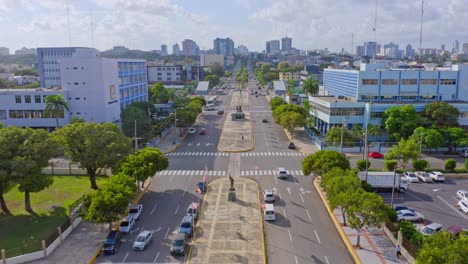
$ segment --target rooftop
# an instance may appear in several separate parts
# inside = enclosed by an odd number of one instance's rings
[[[195,90],[200,91],[208,91],[209,87],[209,81],[200,81],[197,86],[197,89]]]

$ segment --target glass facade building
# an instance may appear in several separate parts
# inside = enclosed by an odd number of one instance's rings
[[[148,101],[148,95],[146,63],[143,61],[118,61],[118,75],[120,82],[119,87],[120,99],[120,103],[121,109],[125,108],[129,105],[135,102],[139,102]]]

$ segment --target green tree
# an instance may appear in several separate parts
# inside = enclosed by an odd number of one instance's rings
[[[277,70],[280,71],[284,71],[289,68],[290,68],[290,66],[288,62],[282,61],[284,62],[280,62],[278,65]]]
[[[274,111],[278,106],[288,104],[280,97],[276,97],[272,99],[271,100],[269,104],[270,104],[272,110]]]
[[[294,139],[294,129],[297,127],[302,127],[306,124],[306,120],[304,116],[296,112],[285,112],[279,116],[279,120],[278,124],[282,126],[283,128],[288,129]]]
[[[413,160],[412,164],[414,169],[417,171],[421,171],[426,169],[429,168],[429,162],[426,160]]]
[[[350,169],[350,163],[348,159],[336,151],[332,150],[321,150],[317,152],[304,158],[302,162],[302,171],[304,175],[310,175],[312,172],[316,175],[321,175],[325,173],[335,167],[340,168],[344,170]]]
[[[131,138],[135,136],[135,131],[137,137],[148,137],[152,129],[151,124],[151,119],[147,112],[136,106],[131,105],[121,111],[122,131],[126,136]],[[135,124],[136,126],[136,132],[135,129]]]
[[[64,118],[64,114],[65,110],[68,110],[68,106],[62,94],[58,94],[56,95],[49,95],[45,97],[45,104],[46,104],[45,108],[45,112],[55,118],[57,127],[59,127],[59,118]]]
[[[326,138],[327,142],[334,143],[340,143],[341,141],[342,128],[337,126],[331,128],[327,131]],[[354,137],[345,129],[345,131],[343,131],[343,142],[350,142],[354,141],[355,137]]]
[[[371,166],[371,162],[367,160],[363,159],[364,160],[357,160],[356,163],[357,169],[361,171],[365,171],[366,169],[367,167],[367,169]]]
[[[84,123],[85,121],[83,117],[81,117],[73,116],[71,119],[70,123]]]
[[[451,152],[453,151],[453,144],[456,144],[460,146],[467,145],[462,141],[467,141],[467,139],[465,136],[464,130],[462,128],[458,127],[446,127],[448,128],[443,128],[438,131],[443,135],[443,138],[447,141],[447,145],[450,153]]]
[[[302,86],[304,93],[314,96],[318,94],[319,90],[319,82],[316,80],[314,80],[310,77],[308,77],[304,82]]]
[[[387,208],[385,203],[380,195],[374,193],[361,191],[357,191],[353,193],[353,194],[351,199],[355,201],[347,210],[349,226],[357,230],[361,230],[364,226],[373,227],[378,227],[381,223],[385,221],[387,217]],[[357,241],[356,246],[360,249],[360,233],[358,233]]]
[[[15,70],[14,74],[16,75],[14,76],[23,76],[27,75],[32,76],[39,76],[38,72],[36,70],[32,69],[18,69],[20,70]]]
[[[423,112],[423,116],[427,118],[429,122],[434,124],[439,127],[458,127],[458,118],[460,114],[459,110],[455,107],[447,102],[443,101],[437,101],[426,104],[425,108]]]
[[[218,76],[219,77],[223,77],[225,73],[224,70],[223,66],[221,64],[217,63],[213,63],[210,67],[211,69],[211,73]]]
[[[456,167],[456,160],[452,158],[448,158],[450,159],[445,160],[444,165],[444,169],[450,172],[452,172]]]
[[[274,71],[270,72],[269,72],[263,75],[263,77],[266,82],[271,82],[275,80],[278,80],[279,79],[279,75],[278,72]]]
[[[416,264],[433,264],[446,263],[457,264],[468,263],[468,236],[462,236],[456,240],[452,240],[450,234],[444,231],[427,237],[426,238],[419,251],[416,260]]]
[[[87,174],[90,180],[91,188],[98,189],[96,182],[96,177],[103,168],[114,166],[125,156],[132,152],[131,140],[125,136],[115,124],[106,123],[100,124],[88,122],[90,123],[78,123],[70,124],[54,132],[57,139],[58,139],[65,151],[65,155],[74,163],[79,163],[80,168],[86,169]]]
[[[398,144],[393,146],[391,150],[385,155],[385,159],[388,160],[397,160],[403,169],[405,169],[409,161],[412,160],[417,159],[419,155],[419,147],[416,142],[412,139],[401,139]]]
[[[231,76],[232,74],[232,72],[230,71],[225,71],[224,76],[225,77],[227,78]]]
[[[407,139],[412,135],[415,128],[419,126],[420,122],[420,117],[412,105],[394,106],[386,110],[383,115],[382,123],[389,135],[390,140],[394,141],[398,141],[402,138]]]
[[[292,104],[281,104],[274,109],[272,114],[276,121],[279,122],[279,120],[278,118],[284,113],[290,112],[294,112],[299,113],[302,117],[306,118],[306,110],[302,107],[298,105]]]
[[[218,76],[214,74],[209,75],[205,76],[204,81],[209,81],[209,87],[212,88],[216,86],[220,83],[220,80]]]
[[[161,82],[157,82],[153,86],[149,88],[149,97],[153,103],[166,103],[172,100],[174,96],[174,94],[172,90],[168,89],[165,88]]]
[[[398,163],[398,161],[396,160],[385,160],[384,162],[384,166],[387,171],[394,171]]]
[[[412,134],[411,138],[416,142],[416,144],[420,145],[421,143],[421,137],[422,139],[422,146],[425,148],[432,149],[436,149],[440,147],[441,147],[444,142],[445,141],[443,136],[440,132],[435,129],[426,129],[423,127],[419,127],[414,130],[413,136]]]

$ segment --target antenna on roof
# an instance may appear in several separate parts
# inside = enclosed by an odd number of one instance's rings
[[[70,24],[70,20],[69,9],[67,6],[67,13],[68,25],[68,29],[69,43],[70,48],[71,46],[71,35]]]
[[[378,0],[375,0],[375,6],[374,23],[373,31],[374,33],[375,51],[373,55],[373,59],[375,62],[375,57],[377,53],[377,47],[376,32],[377,18],[378,4]]]
[[[422,42],[423,26],[423,15],[424,11],[423,10],[424,4],[424,0],[422,0],[421,5],[420,23],[420,30],[419,47],[419,52],[422,53]],[[419,54],[420,56],[423,54]]]
[[[92,48],[94,48],[94,37],[93,22],[92,13],[92,9],[90,9],[90,19],[91,39],[92,43],[91,43]]]

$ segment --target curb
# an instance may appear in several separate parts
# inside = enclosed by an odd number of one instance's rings
[[[137,204],[141,199],[144,194],[145,194],[152,182],[152,178],[150,176],[149,178],[149,182],[145,188],[140,194],[134,201],[132,204],[132,206]],[[96,252],[93,256],[88,262],[88,264],[94,264],[97,259],[101,253],[104,246],[103,242]],[[120,220],[113,228],[113,230],[117,230],[120,223]]]
[[[168,151],[164,152],[161,153],[164,154],[165,154],[173,152],[180,146],[180,143],[179,143],[177,144],[176,145],[176,146]],[[188,133],[189,132],[185,132],[185,134],[181,137],[181,141],[183,141],[187,135]]]
[[[336,218],[336,217],[331,209],[329,204],[325,197],[324,196],[321,189],[318,185],[318,178],[321,176],[317,176],[313,181],[314,186],[327,210],[327,211],[335,226],[335,227],[343,241],[348,251],[356,264],[362,264],[362,262],[356,252],[349,239],[342,229],[340,224]]]
[[[251,148],[240,150],[224,150],[220,148],[220,141],[219,139],[218,142],[217,147],[218,151],[232,153],[238,153],[247,152],[251,151],[255,149],[255,141],[254,132],[252,128],[252,136],[253,146]],[[224,130],[224,122],[223,125],[221,129],[220,139],[221,139],[221,136]],[[251,124],[252,127],[252,122]],[[249,121],[251,122],[253,121]]]
[[[266,249],[265,236],[264,223],[263,212],[261,207],[259,207],[260,215],[261,216],[260,218],[262,233],[262,243],[264,259],[263,263],[265,264],[268,263],[267,258]],[[258,188],[258,192],[257,192],[260,204],[262,201],[260,195],[260,191],[261,191],[259,187],[258,182],[256,182]]]
[[[307,155],[311,155],[313,153],[309,153],[304,151],[299,147],[296,145],[296,150]],[[292,137],[290,135],[289,131],[286,130],[288,129],[283,129],[287,136],[290,142],[291,140],[292,142]]]

